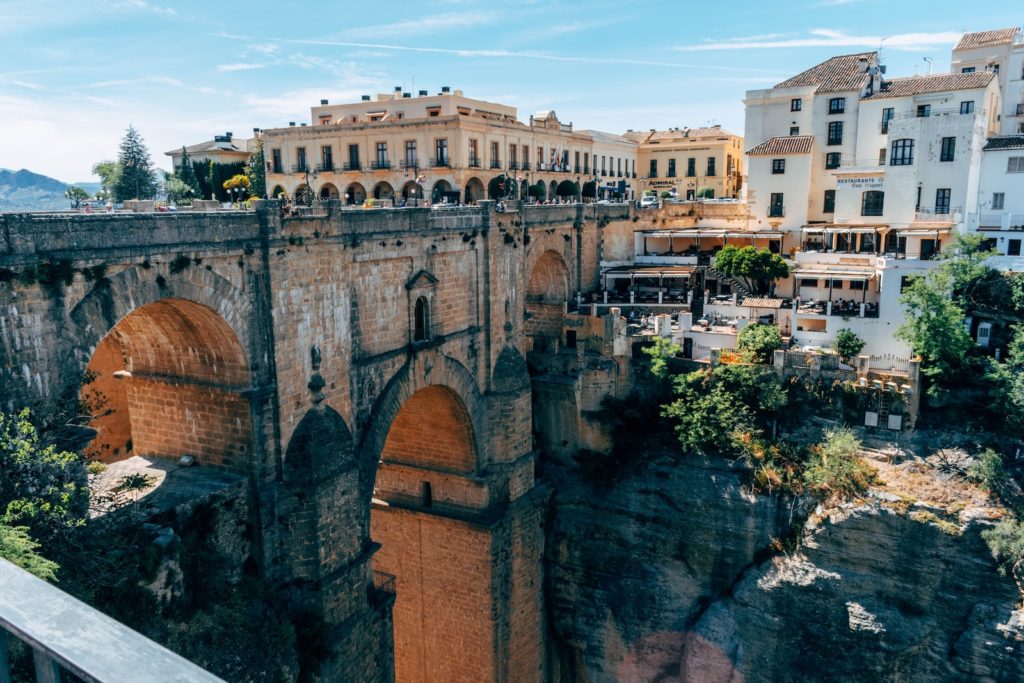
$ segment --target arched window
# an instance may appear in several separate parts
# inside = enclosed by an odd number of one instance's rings
[[[429,303],[425,297],[421,296],[415,301],[414,318],[414,329],[413,342],[419,342],[427,341],[429,338]]]
[[[862,194],[862,216],[882,216],[884,207],[884,192],[880,191],[867,191]]]

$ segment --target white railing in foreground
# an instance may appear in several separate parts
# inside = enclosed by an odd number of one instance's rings
[[[0,558],[0,683],[8,683],[12,680],[7,655],[8,640],[12,637],[26,644],[33,652],[36,682],[41,683],[60,683],[64,670],[89,683],[224,683],[221,679],[44,581]]]

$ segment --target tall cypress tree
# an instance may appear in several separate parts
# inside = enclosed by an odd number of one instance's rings
[[[252,196],[263,199],[266,195],[265,158],[262,139],[256,139],[254,142],[255,147],[247,164],[246,173],[250,181],[249,191]]]
[[[202,196],[200,185],[194,169],[192,161],[188,154],[185,145],[182,148],[182,158],[178,177],[183,182],[193,191],[193,196],[198,197]]]
[[[119,163],[121,167],[121,171],[114,189],[115,200],[122,201],[130,199],[151,199],[156,196],[158,187],[157,180],[148,149],[137,130],[130,125],[121,143],[119,155]]]

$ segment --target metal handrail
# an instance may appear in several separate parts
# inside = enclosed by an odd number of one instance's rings
[[[221,679],[46,582],[5,560],[0,559],[0,679],[10,681],[6,642],[7,634],[26,644],[33,652],[37,682],[53,683],[62,680],[62,672],[68,672],[88,683],[114,683],[122,681],[137,683],[162,683],[170,681],[187,681],[191,683],[224,683]]]
[[[374,569],[372,572],[372,579],[374,588],[385,593],[396,594],[396,587],[395,585],[396,579],[395,575],[384,572]]]

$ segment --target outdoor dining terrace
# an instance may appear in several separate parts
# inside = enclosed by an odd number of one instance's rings
[[[845,254],[882,257],[903,260],[908,259],[931,260],[941,252],[943,240],[949,240],[953,225],[896,228],[886,225],[873,226],[838,224],[805,225],[801,230],[799,252],[814,254]]]
[[[784,233],[777,231],[749,231],[718,228],[694,228],[690,229],[644,231],[635,233],[636,245],[636,260],[637,264],[713,265],[713,259],[726,245],[741,246],[751,246],[768,249],[774,253],[783,253],[783,243]]]

